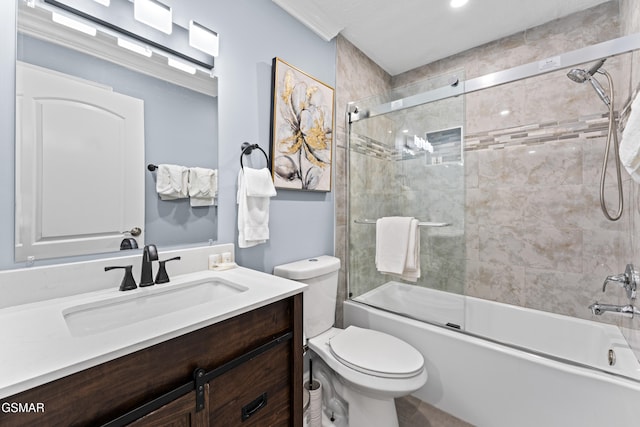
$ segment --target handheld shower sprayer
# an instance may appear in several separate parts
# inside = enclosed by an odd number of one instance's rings
[[[611,102],[604,89],[594,76],[596,72],[605,73],[600,70],[606,59],[601,59],[597,62],[588,70],[575,68],[569,71],[566,75],[573,81],[578,83],[582,83],[589,81],[592,86],[602,101],[608,106]]]
[[[614,99],[614,90],[613,81],[609,73],[605,69],[600,70],[607,58],[599,60],[592,66],[588,70],[575,68],[570,70],[567,74],[568,78],[577,83],[582,83],[589,81],[591,85],[602,101],[607,105],[609,112],[609,124],[605,151],[601,173],[600,182],[600,201],[601,209],[606,218],[612,221],[620,219],[623,209],[623,195],[618,142],[617,131],[615,124]],[[618,210],[613,216],[609,214],[605,201],[605,179],[609,155],[612,139],[614,144],[614,160],[616,168],[618,199]],[[608,82],[610,97],[607,94],[604,89],[594,76],[598,72],[606,77]]]

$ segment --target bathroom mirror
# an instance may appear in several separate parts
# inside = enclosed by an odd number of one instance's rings
[[[118,33],[99,27],[96,35],[89,35],[54,22],[50,9],[28,6],[29,2],[18,0],[17,30],[16,119],[22,121],[23,85],[29,85],[27,92],[32,92],[33,84],[23,76],[25,69],[42,71],[79,86],[78,93],[97,91],[112,97],[125,98],[140,106],[141,123],[137,136],[139,148],[130,140],[118,140],[122,132],[131,128],[129,124],[106,125],[101,131],[91,132],[100,127],[92,121],[92,115],[64,105],[44,120],[46,108],[40,105],[34,108],[32,121],[37,129],[34,146],[37,155],[25,155],[19,144],[25,124],[16,123],[16,241],[15,260],[19,262],[118,251],[123,238],[134,238],[140,248],[146,243],[172,247],[217,240],[217,206],[191,207],[188,199],[165,201],[159,199],[155,190],[155,173],[146,168],[147,164],[165,163],[217,169],[217,78],[207,70],[198,67],[193,74],[167,66],[167,57],[153,51],[144,55],[122,48],[118,42]],[[49,134],[62,135],[56,149],[46,148],[42,130],[48,122],[56,127]],[[49,95],[67,101],[67,91],[57,84],[43,83],[42,87],[59,89],[64,95]],[[94,110],[98,104],[93,101],[80,101]],[[132,212],[137,219],[124,218]],[[32,242],[29,249],[25,243],[29,238]]]

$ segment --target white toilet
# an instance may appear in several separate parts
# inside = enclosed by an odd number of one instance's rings
[[[423,357],[416,349],[400,339],[381,332],[350,326],[343,330],[333,327],[334,323],[340,260],[329,255],[313,258],[274,267],[274,275],[306,283],[308,287],[303,296],[303,329],[308,346],[332,371],[331,386],[348,405],[349,427],[370,427],[375,426],[398,427],[394,398],[407,395],[421,388],[428,381]]]

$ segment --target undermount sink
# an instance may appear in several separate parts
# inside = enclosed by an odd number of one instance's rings
[[[105,300],[75,306],[65,309],[62,313],[68,328],[72,335],[77,337],[90,335],[130,325],[136,322],[150,319],[185,309],[192,309],[200,305],[218,301],[245,292],[248,288],[240,285],[219,279],[205,278],[182,284],[161,285],[137,290]]]

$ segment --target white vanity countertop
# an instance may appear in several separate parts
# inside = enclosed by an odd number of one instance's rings
[[[250,311],[304,291],[306,285],[246,268],[239,267],[223,271],[206,271],[184,274],[171,279],[170,283],[121,292],[117,288],[97,291],[0,309],[1,340],[0,345],[0,399],[100,364],[139,350]],[[81,336],[72,336],[62,313],[72,307],[88,305],[111,298],[152,292],[188,281],[209,278],[239,284],[248,289],[244,292],[225,297],[220,300],[202,303],[145,320],[140,320],[125,326]]]

